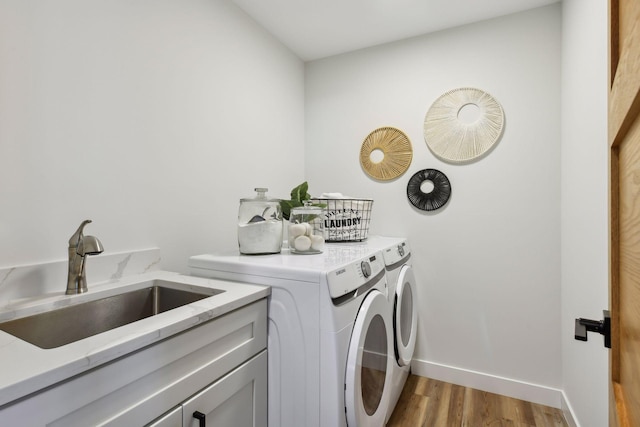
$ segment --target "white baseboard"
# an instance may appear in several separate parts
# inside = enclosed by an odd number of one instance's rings
[[[574,416],[573,408],[571,406],[564,392],[562,392],[562,403],[561,408],[569,427],[580,427]]]
[[[561,409],[566,402],[562,390],[512,379],[431,362],[413,359],[411,366],[413,374],[480,390],[503,395]]]

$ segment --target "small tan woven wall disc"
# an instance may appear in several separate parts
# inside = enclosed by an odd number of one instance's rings
[[[403,132],[398,129],[391,127],[383,127],[375,130],[368,135],[363,141],[360,152],[360,163],[365,172],[373,178],[384,181],[396,178],[404,173],[408,168],[411,163],[413,154],[410,140]],[[371,154],[376,150],[380,150],[384,156],[380,162],[374,162],[371,158]]]

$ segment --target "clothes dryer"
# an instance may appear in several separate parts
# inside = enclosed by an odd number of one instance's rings
[[[392,336],[392,323],[388,306],[384,258],[381,252],[362,246],[326,245],[324,253],[316,255],[297,255],[286,252],[276,255],[254,256],[240,255],[237,251],[215,254],[198,255],[190,258],[189,265],[193,275],[271,286],[272,292],[269,298],[268,325],[269,427],[307,427],[384,426],[391,398],[392,368],[394,364]]]

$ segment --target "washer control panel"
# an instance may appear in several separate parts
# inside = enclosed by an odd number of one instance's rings
[[[327,282],[331,298],[337,298],[350,293],[362,286],[371,280],[378,280],[378,274],[384,279],[384,259],[381,252],[376,252],[361,260],[350,263],[331,271],[327,275]]]

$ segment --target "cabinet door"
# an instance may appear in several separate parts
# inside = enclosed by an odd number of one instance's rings
[[[168,413],[162,416],[147,426],[148,427],[182,427],[182,405],[174,409]]]
[[[212,426],[221,427],[267,427],[267,351],[263,352],[220,379],[187,401],[183,405],[183,426],[188,427]],[[195,413],[200,419],[194,417]]]

